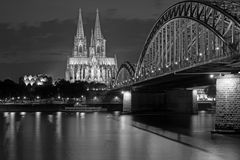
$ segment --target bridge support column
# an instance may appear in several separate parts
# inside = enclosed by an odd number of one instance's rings
[[[123,112],[131,112],[132,110],[132,93],[129,91],[124,91],[122,92],[123,96]]]
[[[163,93],[145,93],[139,92],[141,93],[135,92],[133,92],[132,95],[132,111],[147,111],[164,110],[165,108],[165,94]]]
[[[170,111],[184,113],[193,113],[197,109],[196,96],[195,92],[191,90],[187,90],[183,89],[181,90],[174,90],[168,91],[165,93],[150,93],[136,92],[124,91],[123,94],[123,112],[131,112],[150,111]]]
[[[167,109],[171,111],[183,113],[187,113],[191,114],[192,113],[196,113],[197,111],[197,92],[194,90],[179,89],[177,90],[171,90],[166,92],[166,103]]]
[[[219,76],[217,79],[216,84],[216,112],[215,127],[216,131],[224,131],[228,130],[235,131],[240,131],[240,75],[227,75],[223,76]]]

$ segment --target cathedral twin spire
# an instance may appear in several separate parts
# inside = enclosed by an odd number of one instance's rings
[[[96,20],[95,24],[94,37],[96,39],[101,39],[102,37],[101,29],[100,25],[99,12],[97,8],[97,10],[96,13],[97,11],[96,16]]]
[[[77,30],[77,37],[82,38],[84,38],[84,33],[83,24],[81,12],[81,9],[79,9],[79,16]]]
[[[94,50],[95,54],[94,55],[99,56],[105,56],[105,40],[103,37],[101,30],[99,14],[98,8],[96,11],[96,16],[94,32],[91,29],[91,35],[90,48],[90,56],[94,54],[92,52],[91,50]],[[81,9],[79,9],[79,14],[77,30],[76,36],[77,42],[76,40],[75,48],[86,48],[83,46],[86,46],[86,39],[84,35],[83,22],[82,18]],[[83,54],[81,53],[82,49],[76,49],[75,54],[73,55],[82,56],[82,55],[86,56],[87,55],[83,53]],[[81,41],[82,39],[82,43]]]

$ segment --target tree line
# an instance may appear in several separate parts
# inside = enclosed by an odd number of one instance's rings
[[[7,80],[0,81],[0,98],[2,99],[7,98],[18,97],[22,98],[24,97],[29,99],[33,99],[37,97],[37,96],[41,98],[48,98],[59,97],[59,96],[63,98],[74,98],[89,94],[89,89],[96,88],[102,89],[108,87],[104,84],[91,82],[91,83],[79,81],[77,81],[74,83],[70,83],[70,82],[63,79],[56,81],[54,84],[38,85],[35,84],[31,86],[30,84],[26,86],[25,84],[20,84],[13,81],[9,79],[5,79]]]

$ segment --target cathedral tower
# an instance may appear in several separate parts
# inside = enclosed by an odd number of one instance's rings
[[[110,85],[112,79],[115,75],[117,70],[117,61],[116,57],[114,58],[106,57],[106,41],[103,36],[101,30],[99,14],[98,8],[96,12],[95,27],[91,32],[91,36],[89,48],[89,52],[87,49],[87,45],[86,38],[84,34],[83,24],[81,12],[80,8],[79,13],[77,32],[74,38],[74,42],[73,55],[68,58],[65,78],[71,82],[79,81],[96,82],[105,84]]]
[[[86,37],[84,35],[83,22],[82,20],[81,9],[79,9],[79,17],[78,21],[77,32],[74,39],[74,45],[73,56],[86,57],[87,57],[87,46],[86,48],[87,44]]]
[[[106,41],[103,36],[101,30],[100,22],[99,13],[98,9],[97,8],[96,15],[95,25],[93,39],[94,43],[93,45],[95,49],[95,56],[100,57],[106,57]]]

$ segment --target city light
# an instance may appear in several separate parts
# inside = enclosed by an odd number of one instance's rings
[[[118,96],[115,96],[114,99],[115,101],[119,101],[120,100]]]
[[[211,79],[215,77],[214,76],[212,73],[210,76]]]
[[[131,92],[127,91],[125,93],[124,91],[124,96],[129,97],[131,96]]]
[[[114,111],[114,115],[116,116],[120,115],[120,112],[118,111]]]
[[[20,115],[24,116],[25,114],[26,116],[26,112],[20,112]]]
[[[10,114],[8,112],[4,112],[4,117],[6,117]]]

